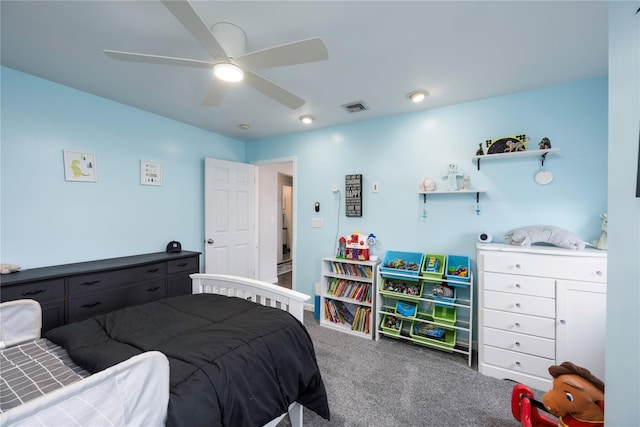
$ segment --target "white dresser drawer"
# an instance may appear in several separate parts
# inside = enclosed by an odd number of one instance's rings
[[[551,359],[555,359],[555,340],[551,339],[516,333],[490,328],[483,328],[484,340],[484,344],[487,345],[513,351],[546,358]]]
[[[499,310],[522,314],[534,315],[544,317],[555,318],[555,300],[550,298],[546,298],[491,291],[484,291],[483,296],[484,301],[483,308]]]
[[[531,276],[548,277],[553,278],[605,283],[607,275],[607,266],[605,258],[573,256],[562,256],[550,257],[545,255],[535,254],[501,253],[484,253],[483,258],[483,271]]]
[[[483,281],[484,289],[488,290],[543,297],[550,298],[555,298],[555,280],[550,278],[543,278],[508,274],[492,273],[487,272],[483,274]]]
[[[548,367],[555,364],[555,359],[544,358],[511,351],[489,346],[484,346],[483,351],[484,363],[494,365],[518,373],[524,373],[544,378],[551,376],[548,372]]]
[[[554,319],[500,311],[490,310],[483,310],[481,315],[483,316],[483,326],[517,333],[526,334],[545,338],[554,339],[556,327]]]

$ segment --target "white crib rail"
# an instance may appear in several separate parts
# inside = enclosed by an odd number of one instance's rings
[[[237,276],[200,273],[190,274],[192,281],[192,293],[210,293],[243,298],[263,305],[281,309],[287,311],[297,318],[301,322],[303,322],[304,302],[312,298],[305,294],[262,281]]]

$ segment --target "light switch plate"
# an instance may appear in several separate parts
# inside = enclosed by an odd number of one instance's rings
[[[372,185],[372,192],[377,193],[379,190],[379,184],[376,182],[375,181]]]
[[[312,220],[311,224],[313,228],[321,228],[324,226],[323,222],[323,218],[312,218]]]

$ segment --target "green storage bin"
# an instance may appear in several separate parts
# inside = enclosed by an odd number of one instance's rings
[[[380,326],[381,330],[388,334],[390,334],[399,336],[403,325],[403,321],[395,316],[386,314],[382,318]]]
[[[446,259],[445,255],[425,254],[423,259],[423,263],[421,269],[421,277],[426,280],[431,282],[436,281],[441,281],[445,271]],[[435,268],[432,267],[432,264],[435,264]]]
[[[456,307],[450,307],[438,305],[435,305],[433,309],[433,317],[434,321],[439,323],[453,326],[455,324],[457,317],[457,312]]]
[[[383,278],[381,287],[379,292],[391,298],[406,300],[419,300],[423,291],[423,283],[419,282],[407,281],[396,279]]]
[[[446,332],[442,338],[443,339],[430,338],[422,334],[416,330],[417,325],[419,327],[426,324],[422,322],[414,321],[410,331],[410,336],[416,344],[452,353],[456,342],[456,330],[454,329],[445,328],[435,325],[431,326],[442,329]]]

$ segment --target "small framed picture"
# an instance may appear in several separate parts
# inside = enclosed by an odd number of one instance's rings
[[[97,182],[97,170],[96,157],[95,153],[80,152],[64,150],[63,155],[64,159],[65,181],[90,182]]]
[[[162,186],[162,163],[153,161],[141,160],[140,173],[141,171],[141,179],[140,183],[143,185]]]

